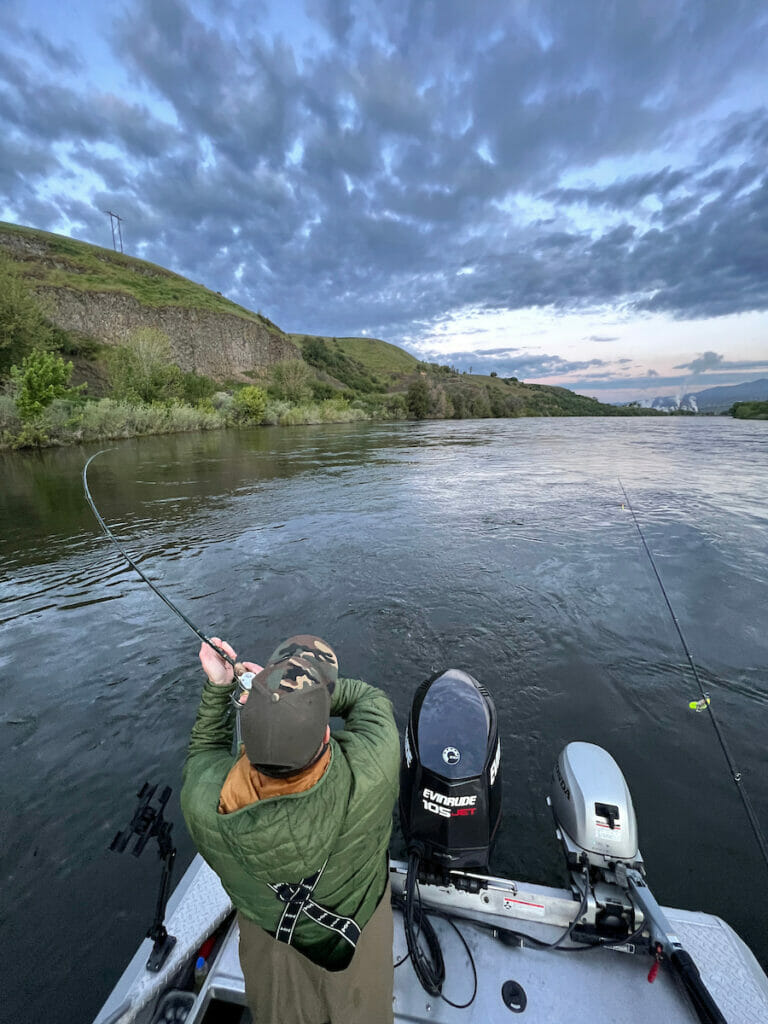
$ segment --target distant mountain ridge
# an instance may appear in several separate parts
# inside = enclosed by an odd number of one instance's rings
[[[736,401],[761,401],[768,400],[768,378],[762,378],[757,380],[744,382],[736,385],[714,387],[695,392],[685,393],[682,397],[670,396],[656,396],[650,404],[651,408],[667,411],[679,410],[706,413],[717,413],[726,412]]]

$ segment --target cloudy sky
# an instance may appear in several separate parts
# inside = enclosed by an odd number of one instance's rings
[[[126,252],[164,265],[267,315],[286,330],[339,336],[368,334],[402,345],[422,358],[574,389],[613,402],[768,377],[768,5],[762,0],[204,0],[2,0],[0,7],[0,218],[112,246],[107,208],[122,215]]]

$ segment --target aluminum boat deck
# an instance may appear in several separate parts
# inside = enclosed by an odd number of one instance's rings
[[[593,1024],[598,1021],[614,1024],[686,1024],[699,1020],[672,973],[663,967],[652,985],[646,980],[652,961],[649,955],[611,949],[590,949],[574,952],[542,950],[510,940],[509,931],[523,932],[546,941],[554,940],[575,916],[577,906],[569,891],[493,878],[487,888],[475,894],[430,886],[420,887],[423,904],[449,913],[469,945],[477,974],[477,991],[471,1006],[460,1010],[423,991],[408,960],[395,970],[394,1020],[404,1022],[511,1021],[518,1019],[533,1024]],[[144,968],[152,945],[145,939],[93,1024],[153,1024],[163,999],[189,976],[191,963],[202,942],[231,915],[231,905],[217,878],[201,858],[196,856],[169,903],[166,925],[177,941],[167,963],[157,975]],[[698,966],[704,981],[729,1024],[768,1024],[768,980],[749,949],[725,922],[709,914],[664,908]],[[238,927],[232,919],[199,993],[175,997],[189,1007],[185,1024],[247,1024],[252,1020],[245,1005],[244,984],[237,953]],[[436,916],[432,921],[441,941],[446,968],[444,995],[456,1004],[467,1003],[473,992],[473,969],[460,939],[448,922]],[[395,911],[394,962],[404,957],[407,950],[400,915]],[[390,869],[393,892],[402,892],[405,865],[394,861]],[[504,1002],[503,992],[513,993],[511,1009]],[[505,943],[498,937],[500,928],[508,934]]]

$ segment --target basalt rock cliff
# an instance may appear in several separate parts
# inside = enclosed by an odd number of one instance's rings
[[[138,328],[161,329],[170,340],[173,359],[183,370],[194,371],[218,379],[234,378],[285,360],[300,358],[299,348],[285,333],[265,317],[240,307],[216,292],[148,262],[70,238],[0,222],[0,254],[13,259],[51,322],[60,328],[108,345],[120,345]]]

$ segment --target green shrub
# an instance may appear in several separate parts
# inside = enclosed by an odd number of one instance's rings
[[[25,356],[20,366],[11,366],[11,378],[16,389],[16,404],[19,415],[24,422],[29,422],[39,417],[44,410],[56,399],[70,391],[79,392],[84,386],[70,390],[68,386],[73,367],[71,362],[65,363],[61,356],[48,351],[38,349]]]
[[[401,419],[407,416],[408,409],[406,399],[403,394],[397,393],[387,397],[384,404],[384,411],[389,418],[396,419]]]
[[[102,347],[97,340],[87,335],[74,331],[67,331],[55,325],[51,325],[50,330],[51,347],[64,356],[77,356],[89,360],[94,360]]]
[[[114,399],[121,401],[150,403],[160,401],[168,402],[180,399],[184,394],[185,376],[177,365],[171,361],[170,340],[165,333],[155,328],[141,328],[132,332],[126,344],[113,349],[109,355],[110,380]]]
[[[17,432],[21,427],[21,420],[16,406],[16,402],[13,396],[9,394],[0,394],[0,434],[7,432]]]
[[[426,382],[423,378],[419,378],[409,386],[406,398],[407,409],[411,417],[417,419],[422,419],[426,418],[429,412],[430,395],[428,386]]]
[[[20,363],[33,348],[48,348],[51,343],[50,327],[26,284],[20,275],[14,262],[5,256],[0,256],[0,378],[7,375],[12,365]]]
[[[90,440],[125,437],[140,435],[214,429],[224,426],[224,420],[220,413],[195,409],[190,406],[179,404],[135,404],[105,398],[85,405],[79,417],[76,435],[76,440]]]
[[[735,418],[742,419],[768,419],[768,401],[743,401],[734,403],[729,410],[729,414]]]
[[[205,400],[210,400],[217,390],[217,386],[214,381],[204,375],[200,375],[195,372],[182,372],[180,373],[181,397],[183,401],[193,406]]]
[[[210,400],[213,408],[225,412],[231,407],[233,400],[233,396],[229,393],[225,391],[217,391],[211,396]]]
[[[291,407],[289,402],[278,399],[268,399],[264,414],[262,418],[262,422],[267,425],[278,425],[281,421],[281,417],[290,411]]]
[[[322,401],[332,399],[337,395],[337,390],[331,385],[326,382],[317,380],[311,380],[310,385],[312,397],[315,401]]]
[[[311,372],[306,363],[298,359],[280,362],[270,367],[270,395],[275,398],[299,403],[307,400],[311,394]]]
[[[263,389],[255,385],[247,385],[238,391],[233,397],[230,408],[231,416],[235,422],[244,423],[253,423],[257,424],[263,421],[267,403],[267,394]]]
[[[46,447],[49,443],[49,438],[47,432],[37,423],[29,422],[22,425],[21,429],[17,434],[13,435],[8,438],[11,447],[15,449],[34,448]]]
[[[337,399],[328,400],[318,403],[293,404],[280,400],[271,399],[267,404],[263,422],[269,425],[291,426],[328,423],[351,422],[370,419],[370,414],[362,408],[354,408],[344,401]]]
[[[167,410],[167,421],[166,428],[167,432],[180,432],[215,429],[225,426],[224,420],[217,412],[205,410],[182,404],[171,405]]]
[[[56,398],[45,411],[39,423],[40,427],[46,432],[52,442],[66,443],[74,439],[78,440],[83,411],[83,402],[66,398]]]

